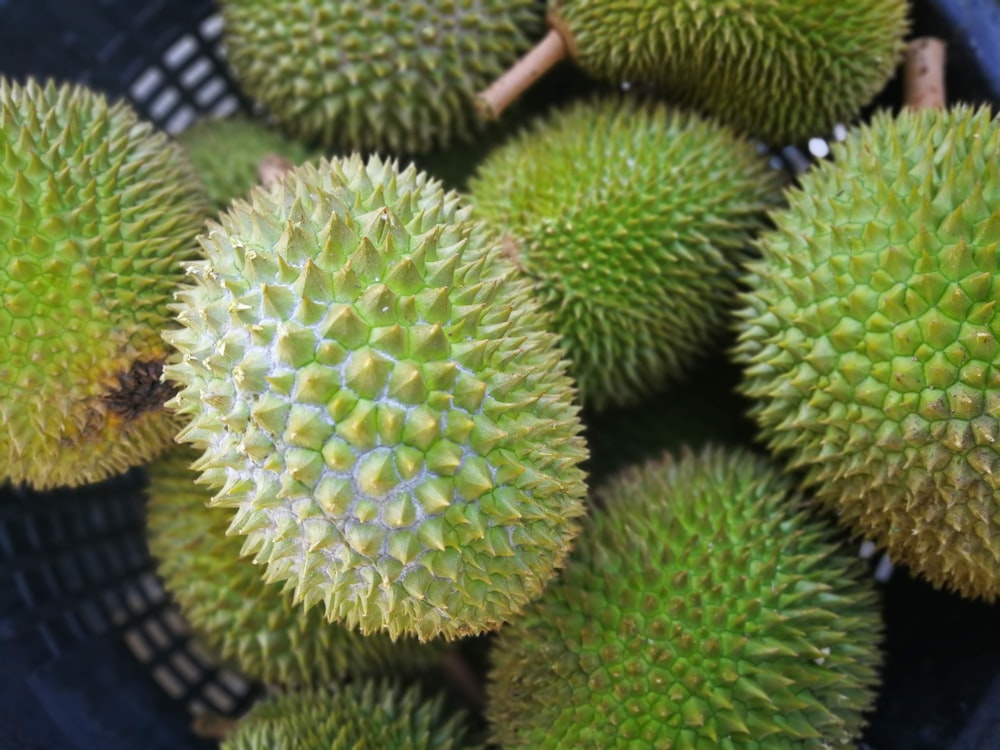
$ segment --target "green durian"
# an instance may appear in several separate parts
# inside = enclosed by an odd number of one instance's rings
[[[728,129],[693,114],[629,97],[604,97],[576,102],[556,112],[486,158],[469,187],[476,214],[506,233],[508,252],[530,281],[536,298],[552,313],[554,329],[563,339],[584,404],[597,410],[632,403],[682,376],[723,332],[751,237],[764,226],[767,209],[778,205],[785,179],[754,146]]]
[[[302,143],[287,138],[262,121],[246,116],[237,116],[223,119],[208,118],[200,120],[179,135],[178,139],[203,182],[212,203],[219,210],[226,208],[232,200],[244,197],[258,181],[258,169],[263,158],[272,155],[283,158],[293,166],[306,161],[312,154]]]
[[[316,0],[221,0],[226,56],[246,93],[265,105],[287,132],[338,151],[373,149],[415,153],[471,137],[480,127],[472,104],[475,92],[517,59],[529,46],[542,25],[541,9],[535,0]]]
[[[497,237],[452,194],[411,166],[401,173],[394,162],[356,156],[296,168],[269,192],[258,188],[231,208],[200,240],[208,260],[189,265],[193,286],[181,292],[175,310],[183,329],[165,334],[183,355],[165,374],[181,388],[171,405],[190,421],[178,438],[205,451],[197,466],[205,482],[219,490],[212,504],[236,509],[231,531],[247,536],[244,551],[266,566],[267,579],[292,581],[296,601],[324,604],[328,617],[367,632],[453,638],[496,628],[538,594],[563,562],[583,511],[585,445],[566,362],[525,284],[511,274]]]
[[[845,526],[888,550],[890,557],[936,585],[993,601],[1000,592],[1000,448],[1000,370],[995,366],[1000,345],[1000,161],[1000,124],[988,108],[956,107],[947,111],[879,113],[832,148],[833,160],[805,173],[786,210],[774,213],[775,229],[760,238],[761,260],[752,264],[740,319],[736,360],[746,369],[741,389],[757,403],[752,413],[768,446],[780,454]]]
[[[901,60],[909,27],[907,0],[826,0],[804,3],[799,0],[733,0],[724,4],[700,0],[549,0],[547,17],[552,30],[540,43],[524,68],[534,78],[550,61],[566,55],[591,76],[617,84],[651,86],[676,103],[697,109],[775,146],[828,134],[837,123],[854,117],[886,86]],[[504,106],[488,91],[477,103],[487,116],[493,116]]]
[[[601,747],[634,750],[677,748],[710,750],[849,747],[858,737],[877,689],[881,624],[875,589],[861,560],[834,542],[829,526],[806,514],[786,482],[762,460],[742,451],[710,449],[675,460],[669,456],[626,472],[604,487],[597,502],[604,507],[589,518],[563,573],[521,617],[499,631],[490,675],[488,713],[494,740],[506,750]]]
[[[168,446],[180,423],[162,407],[173,391],[159,379],[168,350],[160,338],[174,288],[183,278],[182,262],[196,257],[195,238],[209,209],[204,192],[183,152],[124,103],[110,103],[103,95],[79,85],[13,81],[0,77],[0,139],[3,162],[0,191],[0,352],[0,479],[41,489],[98,482],[149,460]]]
[[[273,695],[256,705],[221,745],[222,750],[481,750],[482,746],[472,741],[463,712],[447,712],[442,695],[427,699],[414,686],[405,690],[397,683],[369,681],[333,687],[330,691],[318,689]]]
[[[412,671],[430,666],[443,656],[439,643],[419,644],[409,638],[393,642],[384,634],[365,636],[328,621],[318,607],[307,609],[292,602],[292,594],[278,585],[265,582],[261,573],[248,559],[241,559],[242,539],[225,535],[231,518],[224,509],[207,507],[213,492],[195,483],[198,475],[189,467],[199,454],[185,445],[167,454],[148,466],[147,536],[150,552],[157,561],[157,572],[193,629],[209,647],[251,679],[284,685],[323,684],[340,680],[349,675]]]

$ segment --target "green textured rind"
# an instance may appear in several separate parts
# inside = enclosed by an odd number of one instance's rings
[[[170,445],[179,423],[161,406],[168,396],[155,386],[168,350],[160,339],[174,287],[183,279],[182,262],[196,257],[195,238],[209,209],[203,190],[181,150],[123,103],[109,103],[101,94],[79,86],[0,81],[0,289],[0,478],[42,489],[96,482],[147,461]]]
[[[377,149],[415,153],[470,137],[481,127],[472,105],[475,95],[517,60],[542,28],[541,8],[535,0],[279,0],[222,0],[226,55],[247,94],[264,104],[288,132],[307,140],[316,140],[333,149],[346,151]]]
[[[226,535],[231,517],[225,510],[207,507],[212,492],[196,484],[197,473],[190,468],[198,453],[187,447],[173,451],[148,466],[147,540],[160,577],[191,625],[210,647],[252,679],[285,685],[322,684],[341,680],[349,675],[398,673],[426,668],[441,658],[443,651],[436,643],[421,645],[410,639],[391,640],[383,634],[364,636],[325,619],[320,609],[293,604],[291,593],[263,580],[262,571],[241,556],[242,539]]]
[[[501,630],[494,653],[488,709],[494,740],[506,748],[614,747],[623,750],[813,749],[849,746],[858,736],[875,698],[881,625],[875,590],[859,558],[833,544],[829,527],[803,513],[799,499],[789,496],[787,483],[759,459],[741,451],[708,450],[676,460],[668,456],[620,475],[598,498],[605,508],[590,517],[562,575],[521,618]]]
[[[855,532],[886,548],[890,555],[936,585],[992,600],[1000,593],[1000,452],[1000,373],[995,364],[1000,346],[1000,256],[1000,161],[1000,125],[989,110],[960,106],[948,111],[903,112],[896,119],[883,112],[833,147],[833,161],[805,174],[786,211],[775,213],[775,230],[760,238],[762,259],[751,266],[735,358],[746,368],[742,390],[758,403],[752,413],[767,444],[803,473],[803,482]]]
[[[299,142],[287,138],[261,121],[243,116],[224,119],[203,119],[180,134],[178,139],[205,185],[209,197],[216,209],[225,209],[232,200],[244,197],[258,181],[258,167],[262,158],[272,154],[285,158],[293,165],[299,165],[310,157],[310,151]]]
[[[254,189],[248,202],[237,202],[201,240],[208,260],[189,265],[194,285],[178,294],[177,316],[184,329],[166,335],[184,356],[165,373],[182,387],[172,404],[191,421],[178,438],[206,450],[197,466],[205,482],[220,489],[212,504],[238,509],[230,530],[247,536],[244,550],[267,564],[268,579],[294,581],[296,601],[324,603],[328,617],[368,632],[452,638],[496,628],[536,596],[561,564],[579,527],[573,520],[583,512],[585,447],[566,361],[523,282],[510,276],[494,233],[468,218],[469,209],[422,173],[373,158],[352,157],[293,169],[272,192]]]
[[[852,119],[888,82],[901,60],[909,25],[907,0],[842,0],[804,3],[797,0],[732,0],[722,4],[705,0],[549,0],[550,18],[566,37],[575,60],[591,75],[616,82],[650,83],[659,87],[674,101],[701,110],[770,143],[778,146],[828,134],[836,123]]]
[[[461,712],[448,715],[441,696],[425,700],[415,688],[404,689],[394,683],[369,681],[340,686],[330,691],[314,690],[274,695],[256,705],[221,745],[221,750],[383,750],[481,750],[482,746],[471,741]]]
[[[613,97],[580,101],[556,112],[487,157],[469,186],[476,213],[512,237],[511,249],[566,347],[584,404],[598,410],[635,401],[677,379],[718,339],[735,299],[740,269],[753,235],[764,226],[766,210],[779,204],[784,179],[748,141],[696,115],[632,98]]]

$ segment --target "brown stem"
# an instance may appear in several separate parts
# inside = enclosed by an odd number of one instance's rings
[[[568,56],[568,48],[561,34],[556,29],[551,29],[538,44],[476,98],[475,106],[481,117],[488,120],[496,120],[505,109],[549,70]]]
[[[222,741],[235,728],[237,720],[211,713],[195,713],[192,720],[192,732],[197,737]]]
[[[907,46],[904,74],[904,102],[907,107],[914,109],[943,109],[946,105],[945,82],[944,76],[946,52],[946,44],[943,40],[931,37],[920,37],[911,41]]]
[[[451,683],[457,688],[475,710],[481,713],[485,710],[487,699],[484,688],[464,657],[456,648],[451,648],[444,655],[442,659],[442,670]]]
[[[257,173],[258,181],[265,189],[269,189],[275,184],[289,171],[293,168],[292,163],[288,160],[281,156],[276,154],[268,154],[263,157],[258,164]]]

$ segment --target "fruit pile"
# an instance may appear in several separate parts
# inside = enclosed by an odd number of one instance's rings
[[[797,180],[774,167],[766,148],[804,140],[855,118],[899,69],[909,24],[904,0],[845,0],[822,14],[795,2],[752,3],[484,0],[222,0],[226,54],[239,82],[268,115],[200,123],[173,140],[91,89],[54,83],[0,81],[1,192],[0,480],[40,489],[93,483],[139,465],[148,470],[148,540],[164,583],[207,648],[272,691],[223,741],[224,748],[735,748],[830,747],[856,744],[879,689],[881,624],[876,590],[848,535],[869,539],[937,587],[992,602],[1000,592],[1000,375],[993,364],[1000,346],[1000,123],[988,109],[959,106],[875,113]],[[433,678],[461,644],[487,633],[484,705],[457,709]],[[539,92],[522,91],[545,67],[560,64]],[[735,384],[712,370],[721,362],[739,373]]]

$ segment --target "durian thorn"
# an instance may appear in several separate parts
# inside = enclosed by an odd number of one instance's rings
[[[293,168],[293,163],[286,158],[276,154],[271,153],[262,157],[258,163],[257,170],[257,178],[259,183],[265,190],[269,190],[283,178],[285,174]]]
[[[555,65],[569,56],[569,48],[558,30],[552,27],[533,49],[526,54],[498,79],[476,97],[475,107],[480,116],[487,120],[497,120],[503,111]]]
[[[904,104],[911,109],[943,109],[946,104],[945,79],[946,41],[933,37],[919,37],[909,42],[906,50],[904,74]]]

